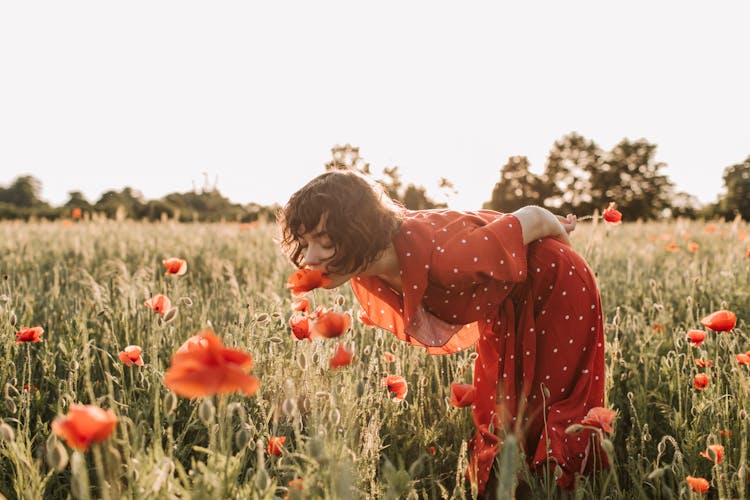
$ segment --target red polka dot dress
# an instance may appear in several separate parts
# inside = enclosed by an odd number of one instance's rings
[[[589,434],[566,435],[565,428],[582,420],[590,408],[604,404],[604,342],[600,299],[593,272],[577,253],[554,238],[543,238],[524,247],[520,223],[513,215],[490,211],[462,212],[447,210],[407,211],[394,243],[399,260],[403,293],[396,292],[378,277],[361,275],[351,279],[353,291],[372,322],[410,344],[426,348],[432,354],[454,353],[476,344],[474,383],[478,391],[472,411],[477,430],[470,443],[471,459],[468,474],[483,492],[504,432],[516,432],[519,436],[530,468],[534,469],[550,461],[560,467],[555,473],[561,488],[572,489],[576,473],[588,473],[594,460]]]

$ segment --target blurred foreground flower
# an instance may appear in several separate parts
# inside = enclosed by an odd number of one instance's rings
[[[144,364],[142,357],[141,358],[142,349],[140,346],[134,345],[129,345],[122,351],[120,351],[118,355],[121,361],[127,366],[133,366],[134,364],[138,366],[143,366]]]
[[[408,385],[403,377],[395,375],[390,375],[384,378],[384,383],[386,386],[389,394],[394,402],[399,402],[404,399],[408,392]]]
[[[351,319],[349,315],[345,313],[341,313],[333,311],[326,311],[319,314],[318,318],[314,320],[310,330],[311,334],[317,335],[326,338],[334,338],[343,335],[349,328],[351,324]]]
[[[686,481],[690,487],[691,491],[703,494],[709,490],[709,484],[707,480],[703,478],[697,477],[687,476]]]
[[[616,210],[616,202],[610,202],[608,207],[604,210],[602,216],[605,221],[609,223],[616,224],[621,223],[622,217],[622,213]]]
[[[343,345],[344,344],[339,343],[333,356],[330,361],[330,368],[337,368],[349,365],[353,357],[353,353],[347,350]]]
[[[44,332],[43,327],[31,327],[29,328],[23,328],[16,332],[16,343],[36,342],[42,342],[42,336]]]
[[[297,296],[305,293],[317,288],[324,287],[331,283],[331,280],[323,275],[323,271],[318,269],[299,269],[288,278],[286,285],[293,295]]]
[[[466,384],[450,383],[450,404],[455,407],[460,408],[471,406],[474,402],[476,391],[476,387],[472,384]]]
[[[166,270],[165,274],[170,275],[178,275],[176,276],[184,275],[187,271],[187,264],[185,260],[177,258],[170,258],[162,260],[162,264],[165,266]]]
[[[83,451],[86,451],[91,443],[105,441],[113,432],[118,420],[115,414],[94,405],[88,405],[71,404],[67,416],[59,416],[52,422],[51,427],[53,433],[64,439],[70,447]]]
[[[165,385],[180,396],[190,398],[203,397],[218,394],[241,392],[247,396],[253,396],[259,387],[259,380],[246,372],[252,368],[253,362],[250,354],[243,351],[224,347],[222,341],[209,328],[198,333],[207,343],[193,342],[191,347],[185,350],[178,350],[172,357],[170,366],[165,375]]]
[[[618,413],[614,410],[603,407],[593,407],[588,412],[586,416],[581,420],[581,424],[593,426],[598,428],[607,433],[612,434],[615,432],[611,424]]]
[[[284,445],[286,440],[286,436],[273,436],[269,438],[267,450],[270,455],[281,456]]]
[[[164,295],[160,294],[154,295],[146,301],[144,303],[147,307],[153,310],[157,313],[163,315],[167,313],[171,308],[171,300]]]
[[[714,331],[730,331],[735,327],[737,319],[733,312],[726,310],[720,310],[706,316],[701,320],[701,324]]]

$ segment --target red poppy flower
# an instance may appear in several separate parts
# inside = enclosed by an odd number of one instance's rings
[[[403,400],[408,392],[408,387],[406,382],[404,378],[400,376],[394,375],[390,375],[384,378],[384,383],[387,388],[388,392],[392,399],[392,401],[398,402]]]
[[[43,327],[27,327],[20,330],[16,332],[16,343],[35,342],[33,343],[42,342],[42,336],[44,332]]]
[[[450,404],[455,407],[460,408],[471,406],[474,402],[476,391],[476,387],[472,384],[465,384],[451,383],[450,388]]]
[[[713,366],[713,361],[711,360],[704,360],[696,357],[695,361],[696,365],[703,368],[709,367]]]
[[[723,436],[730,437],[731,437],[732,433],[730,430],[720,430],[719,432],[720,436],[725,437]]]
[[[748,258],[750,258],[750,248],[749,249],[748,247],[747,252],[746,254]]]
[[[172,357],[170,366],[165,375],[165,385],[180,396],[191,398],[202,397],[217,394],[240,392],[248,396],[254,395],[260,385],[258,379],[246,372],[252,368],[253,364],[251,355],[243,351],[224,347],[222,341],[210,329],[199,332],[207,344],[193,343],[191,348],[175,353]]]
[[[730,331],[735,327],[737,319],[733,312],[726,310],[720,310],[710,314],[701,320],[701,324],[714,331]]]
[[[710,225],[705,226],[704,231],[708,233],[712,233],[716,231],[717,230],[717,226],[713,224],[708,224]]]
[[[690,487],[691,491],[703,494],[709,490],[709,484],[707,480],[703,478],[697,477],[687,476],[686,481]]]
[[[714,444],[708,446],[706,451],[700,452],[700,455],[705,458],[718,464],[722,463],[724,452],[724,446],[718,444]]]
[[[614,430],[611,424],[617,414],[617,412],[611,409],[603,407],[593,407],[588,412],[586,416],[582,419],[581,424],[593,426],[599,428],[603,431],[610,434],[614,433]]]
[[[330,368],[337,368],[349,365],[353,357],[353,353],[344,348],[343,344],[339,343],[333,356],[330,360]]]
[[[614,202],[610,202],[608,208],[604,210],[602,216],[605,221],[614,224],[620,224],[622,217],[622,213],[615,209],[616,203]]]
[[[171,308],[171,302],[169,298],[161,294],[154,295],[144,303],[147,307],[153,310],[157,313],[163,315],[167,313]]]
[[[290,481],[289,480],[288,487],[291,491],[292,490],[302,491],[304,489],[303,486],[303,479],[301,478],[297,478]]]
[[[310,334],[309,319],[305,316],[300,314],[294,314],[289,321],[290,327],[294,336],[299,340],[308,339],[308,341],[311,341]]]
[[[124,350],[119,352],[119,357],[122,362],[127,366],[131,366],[134,364],[138,366],[143,366],[144,364],[141,356],[142,350],[141,346],[133,345],[128,345]]]
[[[750,365],[750,356],[746,353],[740,353],[742,354],[737,354],[735,355],[737,362],[741,365]]]
[[[170,258],[162,260],[162,264],[165,266],[166,270],[165,274],[172,275],[184,275],[187,271],[187,264],[185,260],[177,258]]]
[[[369,326],[375,326],[375,324],[367,315],[364,309],[360,308],[357,313],[358,319],[362,324]]]
[[[687,250],[692,253],[696,252],[699,248],[699,244],[695,242],[689,242],[687,245]]]
[[[72,218],[76,219],[80,219],[82,215],[82,209],[77,207],[73,209],[71,213]]]
[[[54,433],[65,440],[69,446],[81,451],[86,451],[91,443],[105,441],[114,430],[118,420],[115,414],[94,405],[87,405],[71,404],[67,415],[57,417],[51,424],[51,428]]]
[[[710,378],[704,373],[698,373],[694,378],[694,387],[699,390],[705,389],[709,384]]]
[[[334,338],[343,335],[349,328],[351,324],[351,319],[349,315],[345,313],[341,313],[333,311],[326,311],[319,316],[313,323],[310,329],[311,333],[326,338]]]
[[[396,358],[396,357],[393,353],[389,352],[385,352],[383,355],[385,361],[388,362],[395,362]]]
[[[283,447],[286,440],[286,436],[271,436],[269,440],[267,448],[267,452],[271,455],[277,456],[281,456]]]
[[[434,446],[430,446],[429,448],[429,452],[431,455],[435,455],[436,453],[436,447]]]
[[[665,247],[665,249],[669,251],[676,252],[680,251],[680,249],[678,245],[676,243],[672,242]]]
[[[317,288],[324,287],[330,284],[331,280],[323,274],[323,271],[318,269],[299,269],[289,277],[286,285],[293,295],[297,296],[305,293]]]
[[[686,335],[686,339],[689,344],[693,347],[697,347],[702,344],[706,337],[706,332],[699,330],[689,330]]]
[[[197,334],[190,337],[178,348],[177,353],[194,351],[196,349],[203,349],[208,347],[208,342],[201,334]]]
[[[310,303],[308,299],[304,297],[296,300],[292,303],[292,310],[298,312],[308,312],[310,309]]]

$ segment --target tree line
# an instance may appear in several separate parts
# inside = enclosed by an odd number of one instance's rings
[[[527,156],[511,156],[501,168],[499,178],[483,207],[508,213],[526,205],[539,205],[561,214],[571,213],[585,215],[606,207],[610,201],[615,201],[625,220],[647,220],[667,217],[710,218],[732,219],[738,215],[750,221],[750,155],[743,162],[725,167],[723,175],[724,191],[716,202],[703,206],[689,193],[676,191],[673,183],[663,171],[667,164],[654,160],[657,146],[644,139],[635,140],[623,139],[609,151],[605,151],[593,141],[573,132],[554,143],[547,157],[543,174],[534,174]],[[106,192],[93,204],[78,191],[69,192],[69,198],[62,206],[54,207],[40,199],[41,181],[31,176],[19,176],[7,187],[0,186],[0,219],[59,218],[95,214],[100,217],[141,220],[222,221],[249,222],[274,219],[278,205],[264,206],[254,203],[243,204],[233,203],[221,194],[215,184],[183,193],[173,193],[156,200],[146,200],[140,192],[130,187]],[[424,187],[410,183],[404,186],[398,166],[384,168],[380,174],[375,175],[356,147],[347,144],[333,147],[331,160],[325,164],[324,169],[353,169],[374,179],[381,184],[391,197],[410,209],[446,208],[447,202],[434,200]],[[453,183],[442,177],[438,185],[442,198],[447,199],[456,192]]]

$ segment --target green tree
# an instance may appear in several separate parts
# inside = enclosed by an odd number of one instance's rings
[[[408,209],[415,210],[442,208],[448,207],[445,203],[440,203],[436,202],[427,196],[425,188],[421,186],[416,186],[410,183],[405,190],[401,200],[402,204]]]
[[[483,204],[484,208],[490,209],[502,212],[510,212],[527,205],[540,205],[543,199],[544,185],[541,179],[536,175],[530,172],[530,164],[527,156],[512,156],[502,168],[500,174],[500,180],[493,188],[491,200]]]
[[[447,204],[436,202],[428,196],[424,187],[415,185],[411,183],[404,188],[398,166],[384,167],[381,178],[373,180],[379,183],[390,197],[410,209],[446,208]],[[343,146],[337,145],[331,149],[332,159],[324,165],[326,171],[337,169],[342,170],[353,170],[367,177],[374,179],[369,165],[360,154],[359,148],[347,144]],[[446,178],[441,178],[440,183],[441,189],[452,189],[453,185]]]
[[[332,154],[332,158],[325,166],[326,171],[331,170],[354,170],[365,175],[371,175],[370,166],[360,155],[358,147],[354,147],[347,143],[343,146],[339,145],[334,146],[331,150]]]
[[[561,214],[573,213],[581,215],[591,213],[594,208],[592,196],[592,188],[591,179],[593,174],[600,166],[603,152],[596,143],[574,132],[556,141],[548,155],[542,182],[541,193],[545,206]]]
[[[21,208],[41,208],[48,207],[48,204],[40,199],[40,195],[42,187],[41,181],[32,176],[26,175],[17,177],[8,188],[0,188],[0,201]]]
[[[719,203],[719,208],[722,214],[728,218],[732,218],[738,213],[744,220],[750,220],[750,155],[743,162],[730,166],[726,168],[723,175],[724,187],[726,191]]]
[[[602,210],[611,201],[615,201],[625,220],[652,219],[661,216],[670,206],[670,196],[673,184],[660,170],[667,165],[654,159],[657,146],[643,139],[632,141],[624,139],[609,152],[604,155],[601,164],[591,172],[591,192],[593,205]]]
[[[69,198],[63,206],[65,208],[80,208],[84,210],[89,210],[93,207],[91,204],[80,191],[70,191],[68,194]]]
[[[123,215],[135,219],[142,217],[144,204],[145,204],[143,196],[140,192],[130,187],[126,187],[120,191],[111,190],[106,191],[94,205],[93,209],[100,212],[104,212],[108,217],[113,218]]]

